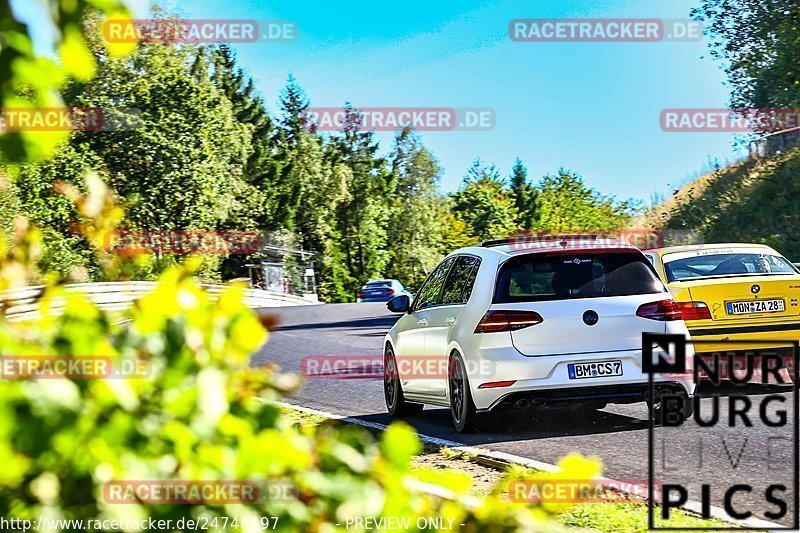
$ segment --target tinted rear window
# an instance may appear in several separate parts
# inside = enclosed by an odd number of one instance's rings
[[[505,303],[618,296],[661,293],[665,292],[663,285],[658,279],[651,266],[641,254],[621,252],[617,253],[586,252],[563,254],[531,254],[510,259],[501,267],[495,294],[495,303]]]

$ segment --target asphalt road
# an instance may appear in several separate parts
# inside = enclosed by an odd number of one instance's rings
[[[751,387],[746,391],[752,404],[750,415],[751,427],[745,427],[739,417],[734,428],[729,425],[728,409],[731,402],[725,393],[702,391],[701,412],[705,420],[711,416],[716,395],[720,408],[720,423],[712,427],[700,427],[694,420],[678,428],[657,427],[654,432],[654,478],[665,484],[678,483],[688,487],[690,500],[702,500],[701,484],[709,484],[712,505],[722,506],[725,491],[733,484],[749,484],[753,492],[736,494],[731,500],[738,511],[752,511],[754,518],[766,519],[789,525],[794,518],[794,475],[793,420],[797,423],[797,413],[793,413],[791,391]],[[648,434],[647,409],[644,404],[614,405],[583,418],[568,410],[554,409],[488,415],[489,429],[473,434],[459,434],[453,429],[448,409],[427,407],[420,416],[407,419],[420,433],[552,463],[572,452],[596,456],[602,460],[605,477],[645,484],[648,477]],[[273,361],[287,371],[299,371],[301,359],[306,356],[376,355],[381,353],[384,335],[398,317],[380,304],[340,304],[279,308],[270,311],[279,316],[280,325],[263,349],[254,356],[253,364]],[[310,379],[288,400],[293,403],[388,425],[393,419],[386,413],[381,379]],[[766,392],[784,397],[786,404],[771,403],[764,408],[772,420],[780,408],[787,411],[788,425],[770,428],[759,418],[759,408]],[[763,513],[778,508],[765,499],[765,487],[771,484],[785,484],[788,490],[774,494],[789,505],[784,519],[773,520]]]

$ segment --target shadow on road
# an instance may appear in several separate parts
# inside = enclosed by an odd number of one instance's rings
[[[792,384],[774,385],[776,384],[748,384],[740,385],[729,383],[722,383],[718,385],[714,385],[709,382],[701,382],[698,386],[696,394],[701,397],[725,396],[738,395],[755,395],[778,394],[784,394],[791,393],[793,386]]]
[[[343,329],[352,330],[376,328],[380,328],[380,330],[369,334],[383,337],[388,330],[397,321],[398,317],[393,315],[355,319],[349,318],[339,321],[321,322],[280,325],[274,329],[274,332],[300,330],[333,329]]]

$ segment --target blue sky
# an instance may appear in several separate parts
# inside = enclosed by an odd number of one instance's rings
[[[664,107],[724,107],[729,95],[719,63],[711,59],[705,42],[607,43],[518,43],[507,38],[508,22],[515,18],[583,17],[604,18],[686,18],[697,1],[684,0],[526,1],[464,1],[443,3],[409,0],[400,4],[365,2],[280,1],[267,3],[256,0],[186,0],[172,6],[189,18],[288,19],[297,23],[299,36],[293,43],[256,43],[235,45],[241,65],[255,78],[266,101],[276,111],[279,92],[291,72],[317,107],[335,107],[349,100],[357,107],[489,107],[496,111],[496,127],[489,131],[423,132],[423,140],[444,166],[442,189],[455,190],[475,156],[494,164],[507,175],[516,157],[523,159],[533,180],[564,167],[580,173],[591,186],[606,194],[647,200],[654,192],[669,193],[715,158],[733,158],[733,133],[680,133],[660,131],[659,114]],[[131,2],[136,16],[146,16],[146,2]],[[12,1],[18,13],[37,11],[22,4],[31,0]],[[390,148],[391,132],[379,133],[384,151]],[[42,28],[39,41],[48,39]]]

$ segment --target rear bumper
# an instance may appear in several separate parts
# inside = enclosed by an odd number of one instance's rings
[[[521,355],[515,348],[499,348],[479,349],[483,363],[478,367],[483,371],[469,377],[474,404],[479,409],[493,409],[507,397],[520,394],[535,397],[559,398],[563,400],[589,397],[618,398],[620,403],[641,401],[648,387],[648,375],[642,371],[642,349],[611,352],[530,357]],[[568,369],[569,363],[622,361],[622,375],[579,379],[570,379]],[[655,381],[660,385],[679,386],[691,397],[694,393],[694,380],[691,373],[676,375],[655,375]],[[480,384],[497,381],[514,381],[511,386],[494,388],[479,388]],[[693,355],[691,348],[687,347],[687,358]]]
[[[394,295],[390,295],[392,296],[376,297],[357,298],[357,303],[375,303],[388,302],[396,296]]]
[[[792,323],[772,324],[741,325],[702,327],[689,328],[689,331],[692,336],[705,337],[714,337],[735,335],[736,336],[754,336],[762,339],[771,338],[775,336],[782,338],[788,338],[796,340],[800,339],[800,322],[790,322]]]
[[[647,400],[649,393],[649,383],[644,383],[609,385],[586,387],[575,387],[550,390],[513,392],[501,397],[490,406],[488,410],[495,410],[519,408],[521,402],[526,407],[530,405],[535,407],[554,406],[568,402],[579,401],[591,401],[595,400],[612,403],[633,403]],[[661,381],[654,385],[654,389],[659,392],[685,393],[691,395],[680,381]]]
[[[694,347],[696,352],[712,352],[722,350],[751,350],[761,348],[778,348],[782,346],[790,349],[794,343],[800,341],[800,321],[780,324],[738,325],[721,325],[694,327],[689,328],[690,337],[697,343]]]

